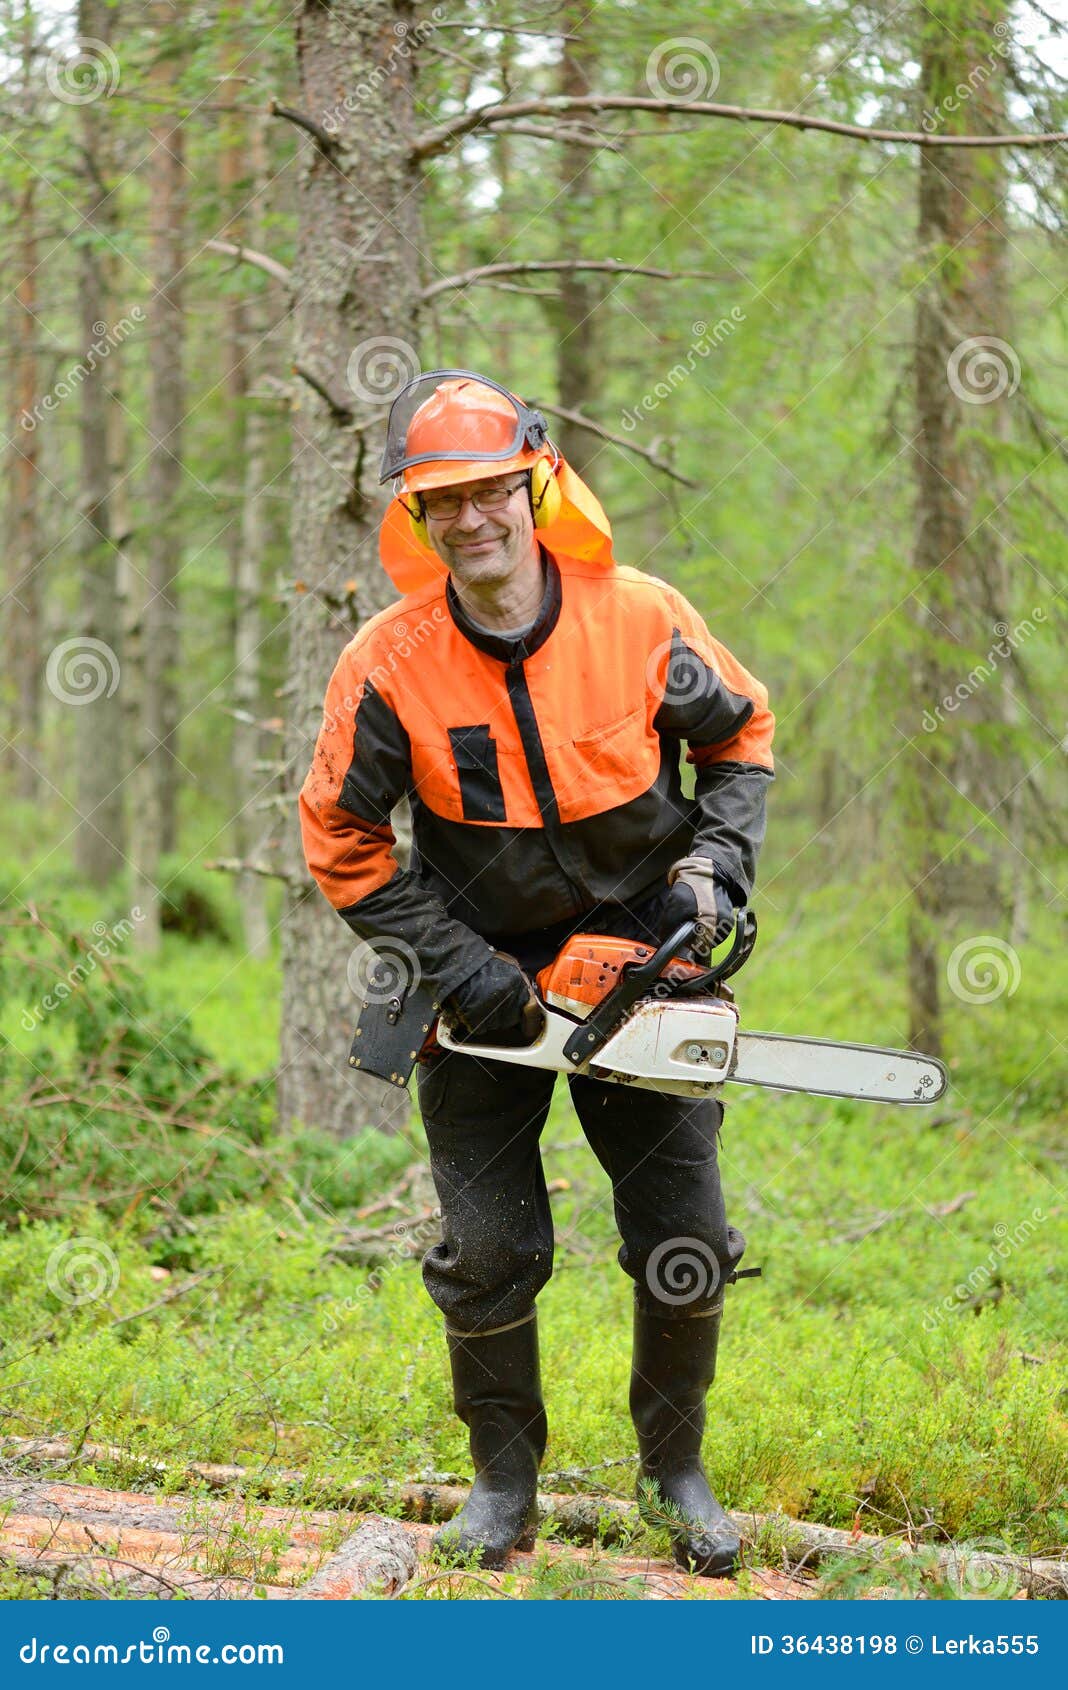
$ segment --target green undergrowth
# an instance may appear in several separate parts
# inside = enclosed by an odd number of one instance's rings
[[[160,1268],[159,1250],[90,1210],[74,1216],[74,1227],[34,1222],[0,1240],[0,1361],[5,1377],[3,1432],[119,1444],[137,1453],[129,1463],[76,1462],[70,1476],[86,1482],[143,1483],[150,1460],[173,1464],[177,1489],[185,1462],[215,1462],[304,1472],[300,1498],[310,1502],[352,1478],[379,1475],[391,1480],[470,1468],[463,1431],[452,1415],[440,1324],[421,1291],[416,1260],[403,1258],[371,1275],[330,1260],[331,1233],[320,1222],[287,1228],[264,1211],[243,1206],[198,1229],[181,1274]],[[712,1479],[728,1505],[845,1525],[892,1531],[921,1526],[930,1538],[997,1538],[1038,1555],[1057,1551],[1067,1538],[1065,1398],[1054,1338],[1030,1289],[1042,1272],[1020,1277],[1013,1299],[917,1331],[908,1285],[874,1295],[871,1286],[893,1281],[901,1245],[852,1270],[869,1289],[849,1304],[818,1287],[807,1301],[776,1307],[777,1279],[733,1295],[705,1448]],[[552,1433],[545,1468],[594,1468],[632,1453],[626,1409],[628,1301],[619,1271],[600,1261],[556,1277],[541,1298],[547,1402]],[[629,1492],[631,1467],[596,1472],[582,1487]],[[63,1298],[96,1287],[98,1295],[74,1305]],[[378,1505],[392,1506],[383,1484]]]
[[[311,1130],[278,1135],[270,1066],[276,1021],[277,963],[249,964],[215,934],[169,936],[160,959],[136,965],[121,948],[84,969],[92,923],[40,901],[38,928],[17,902],[3,920],[0,1043],[0,1435],[58,1437],[130,1451],[123,1459],[74,1458],[65,1475],[76,1481],[188,1491],[188,1462],[238,1464],[263,1475],[296,1468],[304,1477],[273,1497],[314,1505],[355,1477],[378,1480],[377,1506],[398,1507],[390,1486],[408,1478],[470,1471],[465,1432],[453,1414],[440,1321],[420,1285],[419,1256],[436,1235],[432,1224],[394,1231],[418,1205],[408,1198],[368,1220],[384,1237],[376,1265],[350,1266],[334,1252],[345,1229],[426,1150],[417,1122],[398,1139],[369,1134],[341,1143]],[[941,1543],[955,1539],[1056,1556],[1068,1540],[1068,1398],[1064,1377],[1065,1142],[1050,1028],[1057,1026],[1056,956],[1039,935],[1013,994],[981,1006],[952,1002],[947,1031],[952,1088],[932,1109],[892,1110],[739,1088],[729,1093],[721,1156],[729,1209],[764,1277],[730,1288],[705,1454],[715,1489],[728,1506]],[[558,1232],[557,1271],[540,1300],[550,1440],[545,1471],[579,1470],[573,1489],[632,1494],[634,1439],[626,1411],[630,1312],[606,1179],[583,1141],[561,1085],[544,1139]],[[803,962],[767,921],[763,959],[738,987],[746,1025],[893,1042],[901,1035],[900,965],[891,928],[855,926],[815,899]],[[902,1586],[944,1595],[935,1563],[906,1563]],[[40,1004],[81,963],[83,976],[43,1014]],[[537,1594],[570,1577],[546,1564]],[[419,1595],[474,1594],[442,1581]],[[873,1566],[870,1584],[898,1576]],[[819,957],[838,958],[822,980]]]
[[[186,1259],[192,1219],[215,1215],[233,1201],[265,1202],[288,1214],[325,1216],[365,1203],[412,1155],[407,1143],[370,1132],[343,1145],[310,1127],[282,1136],[275,1131],[274,1077],[269,1062],[250,1063],[249,1050],[269,1048],[271,970],[221,957],[211,941],[184,958],[165,951],[147,977],[122,950],[126,933],[102,918],[97,929],[72,927],[53,905],[0,913],[0,1159],[0,1222],[10,1226],[34,1219],[65,1219],[87,1204],[110,1222],[139,1215],[139,1226],[163,1232],[169,1266]],[[232,978],[241,979],[241,991],[223,992]]]

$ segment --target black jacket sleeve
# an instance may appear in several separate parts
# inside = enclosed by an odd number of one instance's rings
[[[773,776],[772,742],[774,721],[765,687],[710,635],[701,618],[682,596],[671,590],[674,627],[664,678],[664,694],[654,721],[658,731],[687,740],[688,758],[696,767],[696,829],[690,854],[713,859],[716,873],[739,906],[748,900],[755,882],[757,860],[765,834],[767,788]]]
[[[376,686],[370,664],[371,642],[357,638],[342,654],[327,690],[323,720],[310,770],[298,799],[306,862],[324,894],[353,932],[373,946],[388,939],[412,985],[425,980],[441,1002],[493,955],[492,947],[470,928],[450,915],[441,900],[420,881],[418,874],[401,869],[393,855],[395,837],[390,822],[391,810],[411,786],[411,754],[407,733],[395,710]]]

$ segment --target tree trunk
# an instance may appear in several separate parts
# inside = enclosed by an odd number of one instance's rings
[[[239,0],[221,0],[219,13],[220,61],[219,106],[232,109],[220,111],[218,130],[218,194],[223,220],[217,233],[222,240],[256,246],[245,225],[256,208],[256,200],[246,157],[248,141],[245,115],[238,110],[245,85],[243,80],[229,74],[242,57],[236,38],[240,9]],[[234,450],[237,463],[244,463],[244,434],[250,375],[245,351],[252,355],[255,344],[249,335],[248,302],[241,291],[234,289],[225,295],[224,306],[225,385],[229,414],[234,426]],[[239,509],[232,505],[224,539],[230,566],[231,610],[231,646],[236,645],[238,580],[241,552],[241,519]]]
[[[261,756],[261,734],[256,724],[262,710],[260,663],[262,570],[270,530],[265,493],[271,423],[262,408],[249,401],[252,374],[261,357],[259,349],[271,326],[262,287],[245,298],[237,292],[228,301],[228,389],[236,423],[237,459],[243,466],[243,498],[227,529],[233,601],[234,706],[237,711],[230,748],[235,801],[234,846],[238,861],[256,858],[265,826],[256,802],[262,777],[256,766]],[[248,122],[236,112],[226,117],[220,157],[220,196],[225,209],[234,214],[224,228],[222,238],[245,243],[258,251],[266,249],[265,216],[269,174],[265,116],[255,115]],[[238,875],[237,887],[246,951],[252,956],[265,956],[270,949],[264,876],[246,871]],[[238,104],[242,83],[227,78],[222,84],[221,100]],[[241,15],[238,0],[229,0],[223,23],[235,27]],[[227,60],[237,50],[227,45]],[[244,218],[238,211],[239,204],[246,207]]]
[[[18,202],[18,231],[15,250],[17,280],[13,291],[16,309],[13,372],[14,425],[8,456],[10,558],[7,567],[7,603],[6,674],[10,677],[12,714],[10,739],[3,749],[3,765],[13,776],[16,796],[33,802],[40,794],[41,716],[41,680],[46,666],[42,646],[42,604],[40,510],[38,498],[38,366],[36,350],[38,300],[37,175],[27,169]],[[21,84],[17,95],[29,116],[36,94],[34,79],[35,25],[31,0],[25,0],[18,28],[21,39]]]
[[[15,793],[30,802],[38,796],[41,725],[40,679],[43,672],[38,487],[38,436],[34,407],[39,396],[35,347],[37,299],[36,177],[30,175],[19,198],[17,259],[18,279],[15,290],[17,348],[14,360],[14,412],[17,420],[9,450],[9,478],[11,551],[8,572],[7,670],[13,685],[13,730],[11,742],[5,753],[5,762],[15,777]]]
[[[257,765],[262,755],[261,735],[255,724],[262,708],[260,652],[263,636],[261,606],[263,564],[269,536],[269,511],[265,495],[272,420],[255,402],[246,400],[244,439],[244,482],[236,588],[236,606],[234,699],[239,715],[235,722],[232,752],[238,812],[236,824],[237,855],[244,862],[257,856],[266,825],[257,802],[263,778]],[[238,876],[238,889],[246,948],[250,955],[265,956],[270,951],[265,882],[260,875],[246,871]],[[262,206],[268,178],[265,119],[254,117],[251,144],[256,183],[252,204]],[[246,319],[252,346],[258,346],[269,328],[261,294],[250,297]],[[249,238],[259,248],[264,240],[260,218],[251,217]]]
[[[154,800],[151,743],[147,740],[142,704],[144,694],[142,625],[148,590],[143,570],[136,567],[131,547],[133,536],[130,503],[130,456],[128,414],[123,395],[123,367],[117,353],[112,353],[106,365],[107,418],[107,450],[111,495],[109,501],[110,534],[115,563],[117,612],[122,654],[121,719],[122,770],[128,803],[127,817],[128,861],[131,884],[130,910],[136,910],[133,944],[155,948],[159,939],[158,908],[154,880],[146,882],[140,869],[138,840],[141,819]],[[109,256],[112,298],[118,298],[118,270],[123,262],[117,253]]]
[[[565,409],[588,414],[600,388],[599,340],[597,312],[605,290],[594,274],[580,271],[563,271],[559,278],[559,298],[551,315],[555,319],[558,403]],[[586,252],[584,234],[595,225],[595,154],[588,147],[560,144],[559,180],[560,191],[556,206],[559,221],[560,253],[578,258]],[[567,0],[560,15],[560,28],[569,37],[563,43],[558,92],[567,97],[590,93],[596,58],[588,6]],[[604,444],[591,432],[560,418],[553,429],[563,455],[578,474],[587,475]]]
[[[105,1514],[119,1532],[142,1533],[137,1549],[157,1548],[156,1560],[175,1576],[184,1555],[204,1554],[214,1544],[231,1540],[248,1503],[205,1498],[194,1525],[189,1524],[189,1491],[173,1487],[182,1485],[245,1499],[292,1495],[309,1481],[305,1470],[201,1462],[171,1463],[116,1445],[5,1435],[0,1450],[8,1460],[18,1458],[22,1471],[16,1477],[0,1477],[0,1505],[4,1506],[5,1553],[14,1557],[20,1544],[33,1541],[39,1555],[66,1524],[66,1538],[95,1546]],[[331,1513],[343,1511],[347,1518],[389,1501],[403,1520],[434,1523],[456,1516],[469,1492],[457,1474],[433,1474],[416,1479],[384,1479],[381,1474],[336,1479],[320,1471],[316,1486],[317,1511],[295,1520],[293,1509],[264,1499],[257,1504],[257,1519],[280,1535],[278,1578],[291,1585],[304,1557],[311,1558],[327,1539]],[[730,1517],[744,1541],[756,1549],[767,1532],[776,1545],[775,1557],[802,1572],[853,1553],[862,1565],[877,1557],[906,1567],[915,1546],[903,1540],[772,1514],[733,1510]],[[966,1590],[982,1589],[990,1596],[1026,1589],[1034,1599],[1063,1600],[1068,1594],[1068,1569],[1061,1559],[986,1550],[977,1545],[948,1543],[936,1547],[937,1564]],[[554,1520],[575,1544],[627,1545],[639,1520],[634,1502],[597,1490],[586,1492],[545,1490],[537,1492],[539,1521]],[[98,1465],[132,1462],[168,1485],[167,1494],[119,1492],[34,1477],[34,1466],[70,1461],[75,1453]],[[355,1538],[371,1548],[365,1525],[385,1519],[372,1514],[320,1569],[339,1573],[349,1559],[362,1560]],[[595,1467],[541,1473],[543,1486],[594,1477]],[[171,1556],[159,1557],[156,1535],[179,1540]],[[614,1571],[642,1571],[629,1559]],[[318,1594],[306,1583],[300,1593]]]
[[[919,262],[928,275],[917,297],[915,371],[917,426],[913,458],[917,492],[914,562],[918,577],[914,608],[920,631],[909,703],[918,717],[926,710],[937,726],[925,736],[908,724],[919,750],[906,779],[903,809],[912,900],[909,924],[909,1016],[911,1044],[936,1056],[942,1051],[941,938],[956,911],[969,908],[979,920],[998,908],[990,871],[957,848],[976,822],[993,783],[966,715],[934,716],[940,701],[951,696],[973,668],[973,652],[990,646],[1002,588],[1001,549],[994,526],[977,521],[985,474],[982,453],[968,433],[999,428],[1002,398],[976,397],[974,337],[1003,339],[1005,326],[1004,227],[1000,217],[1004,164],[993,150],[919,149]],[[925,9],[920,18],[921,96],[925,113],[947,131],[984,133],[1000,104],[995,91],[1002,73],[1002,4],[948,0]],[[975,65],[990,67],[982,96],[961,101],[957,86],[976,87]],[[997,690],[970,700],[974,720],[997,710]],[[944,655],[947,641],[960,649],[958,661]]]
[[[294,468],[292,545],[296,584],[290,617],[285,789],[293,800],[310,764],[328,678],[343,646],[365,619],[396,597],[377,559],[376,531],[383,507],[372,435],[362,432],[418,367],[414,350],[419,250],[418,178],[407,158],[413,121],[411,9],[392,0],[339,0],[331,7],[306,0],[296,10],[301,109],[323,123],[333,138],[330,158],[316,141],[302,137],[302,184],[297,252],[294,361],[299,389],[293,406]],[[346,1061],[356,1005],[345,971],[355,942],[311,880],[303,860],[294,804],[286,833],[287,906],[283,929],[283,1004],[279,1095],[280,1119],[348,1135],[370,1124],[385,1125],[407,1117],[407,1094],[366,1077],[356,1080]],[[338,243],[351,250],[351,263],[338,264]],[[331,405],[311,383],[333,395]]]
[[[976,607],[984,652],[1001,631],[1014,625],[1012,570],[1006,542],[1012,523],[1011,495],[1018,473],[1006,469],[1003,450],[1013,433],[1009,389],[1014,384],[1011,361],[1016,330],[1011,304],[1010,247],[1006,217],[1007,189],[1004,155],[994,152],[975,160],[967,192],[977,217],[973,234],[975,256],[970,278],[970,320],[963,325],[967,333],[998,338],[1008,350],[996,353],[999,381],[1004,377],[1004,397],[970,408],[986,438],[976,442],[977,492],[970,549],[975,561],[979,602]],[[1000,930],[1017,942],[1025,932],[1029,856],[1021,835],[1025,825],[1025,765],[1013,740],[1022,715],[1013,686],[1013,657],[1002,665],[993,684],[976,697],[977,719],[997,725],[991,744],[976,736],[969,742],[977,796],[984,809],[995,811],[999,832],[992,844],[986,907],[1001,916]],[[1008,128],[1004,56],[994,51],[991,74],[976,86],[977,127],[992,134]],[[1008,11],[1000,1],[983,14],[983,30],[998,48],[1004,44],[997,31],[1008,28]]]
[[[125,861],[120,654],[121,620],[116,555],[112,544],[108,447],[108,359],[118,356],[110,337],[116,302],[111,295],[111,246],[117,225],[116,196],[112,186],[110,128],[113,120],[103,96],[82,106],[80,114],[86,190],[85,221],[79,243],[79,282],[83,377],[80,400],[81,520],[78,545],[80,581],[79,634],[62,660],[55,662],[62,645],[49,656],[48,683],[73,716],[68,728],[73,739],[78,823],[73,841],[77,872],[93,886],[102,886],[121,870]],[[110,44],[117,14],[102,0],[79,0],[78,33]]]
[[[156,746],[152,761],[158,793],[153,807],[159,818],[158,852],[171,852],[177,848],[177,752],[180,645],[177,585],[182,559],[182,425],[185,407],[183,383],[183,245],[185,206],[184,134],[174,104],[180,101],[181,56],[173,6],[166,0],[156,0],[151,13],[157,51],[149,75],[149,98],[159,100],[150,129],[149,190],[150,269],[153,283],[151,320],[148,425],[152,443],[148,459],[148,571],[152,593],[146,609],[145,631],[150,657],[146,671],[148,724]]]

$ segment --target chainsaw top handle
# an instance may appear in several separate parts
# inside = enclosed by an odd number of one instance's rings
[[[750,909],[736,911],[729,951],[716,962],[684,981],[672,982],[664,981],[665,995],[684,996],[703,994],[736,971],[749,956],[755,945],[757,934],[756,916]],[[670,961],[674,960],[689,942],[698,926],[695,920],[681,925],[656,951],[646,964],[626,964],[623,973],[640,973],[640,978],[655,980]]]
[[[757,939],[757,921],[755,913],[749,908],[736,911],[730,946],[725,955],[698,975],[693,976],[688,982],[679,982],[674,995],[683,996],[702,994],[726,979],[740,968],[752,953]],[[672,936],[670,943],[675,944],[678,934]]]
[[[681,924],[645,961],[625,963],[616,984],[564,1044],[564,1055],[576,1065],[597,1054],[638,1000],[647,994],[652,986],[659,984],[659,995],[665,998],[706,992],[740,964],[751,951],[756,938],[756,921],[751,911],[737,913],[733,943],[727,956],[717,964],[683,982],[672,982],[662,978],[663,970],[676,958],[691,939],[698,925],[694,920]]]

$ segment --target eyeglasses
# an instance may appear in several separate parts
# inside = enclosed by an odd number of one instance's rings
[[[457,517],[468,499],[479,513],[489,513],[503,509],[515,492],[528,484],[525,476],[521,481],[481,489],[469,494],[458,492],[432,492],[420,495],[423,513],[433,520],[448,520]]]

